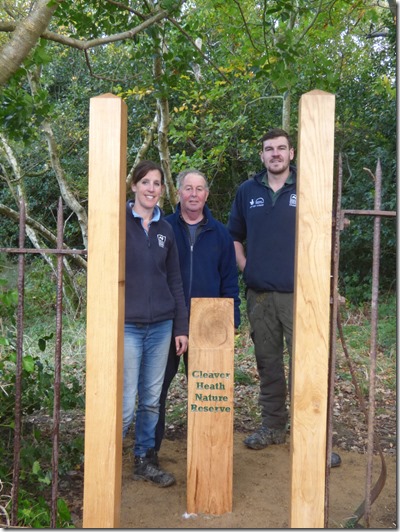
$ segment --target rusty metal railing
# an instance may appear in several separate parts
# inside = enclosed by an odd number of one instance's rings
[[[371,505],[377,499],[386,481],[386,466],[379,440],[374,430],[375,410],[375,393],[378,313],[380,240],[380,225],[381,217],[388,217],[395,218],[397,215],[395,211],[387,211],[381,210],[381,192],[382,174],[380,161],[378,160],[375,176],[371,175],[375,182],[375,202],[373,210],[341,209],[342,189],[342,158],[339,154],[338,174],[332,252],[331,319],[330,365],[328,407],[327,466],[327,480],[329,476],[329,465],[332,447],[332,415],[334,396],[336,353],[336,336],[338,331],[349,368],[359,405],[365,416],[368,429],[367,444],[367,458],[365,499],[359,506],[350,520],[346,523],[347,527],[355,527],[360,520],[364,516],[367,527],[370,525]],[[343,332],[338,301],[339,296],[338,285],[340,245],[340,232],[349,225],[348,215],[374,216],[374,226],[372,266],[371,317],[369,387],[369,402],[368,409],[360,391],[347,349]],[[374,449],[379,453],[381,461],[381,472],[376,483],[372,487],[372,465]],[[326,512],[325,519],[325,527],[328,527],[329,488],[329,482],[326,482],[325,503]]]
[[[56,528],[57,516],[58,481],[59,449],[60,419],[61,360],[62,344],[63,283],[63,260],[66,255],[87,255],[87,250],[68,249],[64,246],[63,217],[63,207],[61,197],[58,202],[57,223],[57,249],[39,249],[25,248],[26,228],[26,212],[25,203],[21,201],[20,206],[19,229],[19,248],[0,248],[0,252],[19,254],[18,261],[18,278],[17,285],[18,295],[17,318],[16,369],[14,435],[13,478],[11,496],[11,515],[10,526],[18,526],[18,499],[20,484],[20,468],[22,413],[22,371],[24,324],[25,261],[25,254],[57,254],[56,319],[56,333],[54,363],[54,394],[52,440],[52,472],[51,487],[50,522],[51,528]]]
[[[56,321],[56,339],[54,361],[54,396],[52,442],[51,526],[56,529],[57,510],[60,408],[63,291],[63,256],[87,255],[87,250],[68,249],[64,244],[62,204],[61,198],[58,203],[57,226],[57,249],[37,248],[25,248],[26,220],[25,202],[20,203],[19,248],[0,248],[0,253],[19,254],[17,287],[18,291],[16,362],[15,412],[13,481],[11,499],[12,509],[10,526],[17,526],[21,439],[21,402],[22,388],[21,384],[24,328],[24,304],[25,254],[57,254]],[[336,353],[336,337],[338,329],[340,338],[344,342],[340,321],[338,283],[340,244],[340,233],[349,224],[346,215],[374,216],[373,264],[371,314],[371,349],[370,386],[369,397],[375,399],[375,369],[377,342],[377,318],[379,279],[380,217],[396,217],[396,212],[380,210],[382,173],[379,160],[375,177],[375,204],[373,210],[341,209],[342,187],[342,160],[339,156],[336,208],[332,241],[331,334],[327,448],[327,480],[329,480],[329,470],[332,440],[332,407],[334,399],[334,384]],[[379,442],[374,432],[374,403],[370,401],[368,412],[359,392],[353,371],[349,363],[360,406],[365,414],[368,426],[367,469],[366,494],[365,501],[358,507],[350,524],[355,526],[364,514],[368,526],[369,525],[371,505],[378,496],[385,482],[385,464],[381,452],[382,470],[377,483],[372,487],[371,476],[373,452],[376,448],[379,452]],[[326,481],[325,508],[329,507],[329,482]],[[328,514],[326,510],[325,519],[327,528]],[[345,353],[347,347],[343,345]]]

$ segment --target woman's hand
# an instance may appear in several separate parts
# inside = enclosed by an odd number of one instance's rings
[[[183,336],[176,336],[175,338],[176,352],[177,356],[180,356],[187,351],[188,345],[188,336],[187,336],[181,335]]]

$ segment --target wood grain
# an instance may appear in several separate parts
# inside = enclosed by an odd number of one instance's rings
[[[188,513],[220,515],[232,511],[233,448],[234,336],[233,299],[211,298],[197,298],[191,300],[191,310],[189,340],[188,401],[187,507]]]
[[[125,191],[127,130],[127,116],[126,105],[120,98],[108,94],[90,99],[89,155],[89,195],[87,323],[86,398],[85,429],[85,461],[83,528],[119,528],[122,468],[122,425],[123,349],[125,269]]]
[[[294,318],[293,355],[293,378],[291,398],[291,528],[324,528],[324,516],[328,383],[329,333],[331,255],[333,186],[334,126],[335,95],[316,90],[303,95],[300,102],[298,157],[297,205]]]

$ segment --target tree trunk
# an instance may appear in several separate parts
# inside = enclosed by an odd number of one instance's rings
[[[8,43],[4,45],[0,52],[0,86],[4,85],[18,69],[24,60],[37,43],[42,33],[47,27],[52,17],[58,6],[63,0],[54,0],[52,3],[47,0],[38,0],[37,5],[31,13],[17,27]]]
[[[29,205],[24,186],[21,169],[11,147],[4,136],[0,134],[0,141],[2,145],[8,161],[13,171],[17,185],[14,190],[10,180],[7,181],[12,193],[18,204],[23,200],[26,207],[26,215],[29,216]],[[80,298],[79,290],[75,284],[73,272],[66,257],[63,258],[65,283],[63,289],[66,301],[70,308],[77,309],[80,303]],[[35,249],[43,249],[47,246],[40,240],[40,234],[33,225],[26,224],[26,233],[28,237]],[[54,255],[49,255],[45,253],[40,253],[55,274],[57,273],[56,259]],[[2,210],[7,214],[6,210]]]
[[[139,162],[144,159],[147,152],[153,141],[154,136],[157,129],[158,121],[157,114],[156,114],[151,124],[147,129],[145,137],[135,159],[134,163],[128,174],[126,179],[127,191],[128,195],[130,193],[133,174],[134,169]]]
[[[57,146],[52,128],[49,122],[45,121],[42,127],[47,139],[51,162],[60,189],[61,195],[66,204],[76,215],[80,226],[83,243],[86,250],[88,246],[88,217],[86,211],[72,193],[66,181],[64,171],[59,158]]]
[[[167,97],[163,96],[161,97],[157,97],[157,108],[158,130],[158,148],[161,165],[164,171],[165,176],[167,197],[172,207],[175,208],[177,202],[176,197],[176,189],[172,178],[170,161],[171,163],[168,141],[168,135],[170,120],[169,105]],[[161,55],[157,49],[155,56],[153,69],[155,80],[157,80],[161,78],[163,71],[161,59]]]
[[[42,129],[46,137],[47,141],[51,164],[57,180],[62,198],[66,204],[76,215],[80,226],[83,244],[86,249],[88,248],[88,217],[87,213],[71,191],[68,185],[60,159],[57,144],[51,124],[48,120],[45,120],[42,125]],[[40,68],[37,68],[27,74],[33,96],[36,95],[40,82]]]
[[[396,0],[388,0],[389,6],[394,19],[396,22],[397,14],[397,5]]]

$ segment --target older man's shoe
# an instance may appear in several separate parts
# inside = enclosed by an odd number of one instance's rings
[[[149,449],[144,457],[135,456],[133,478],[135,480],[142,480],[149,481],[160,487],[169,487],[175,483],[175,478],[172,474],[162,470],[159,466],[157,453],[155,453],[154,449]]]

